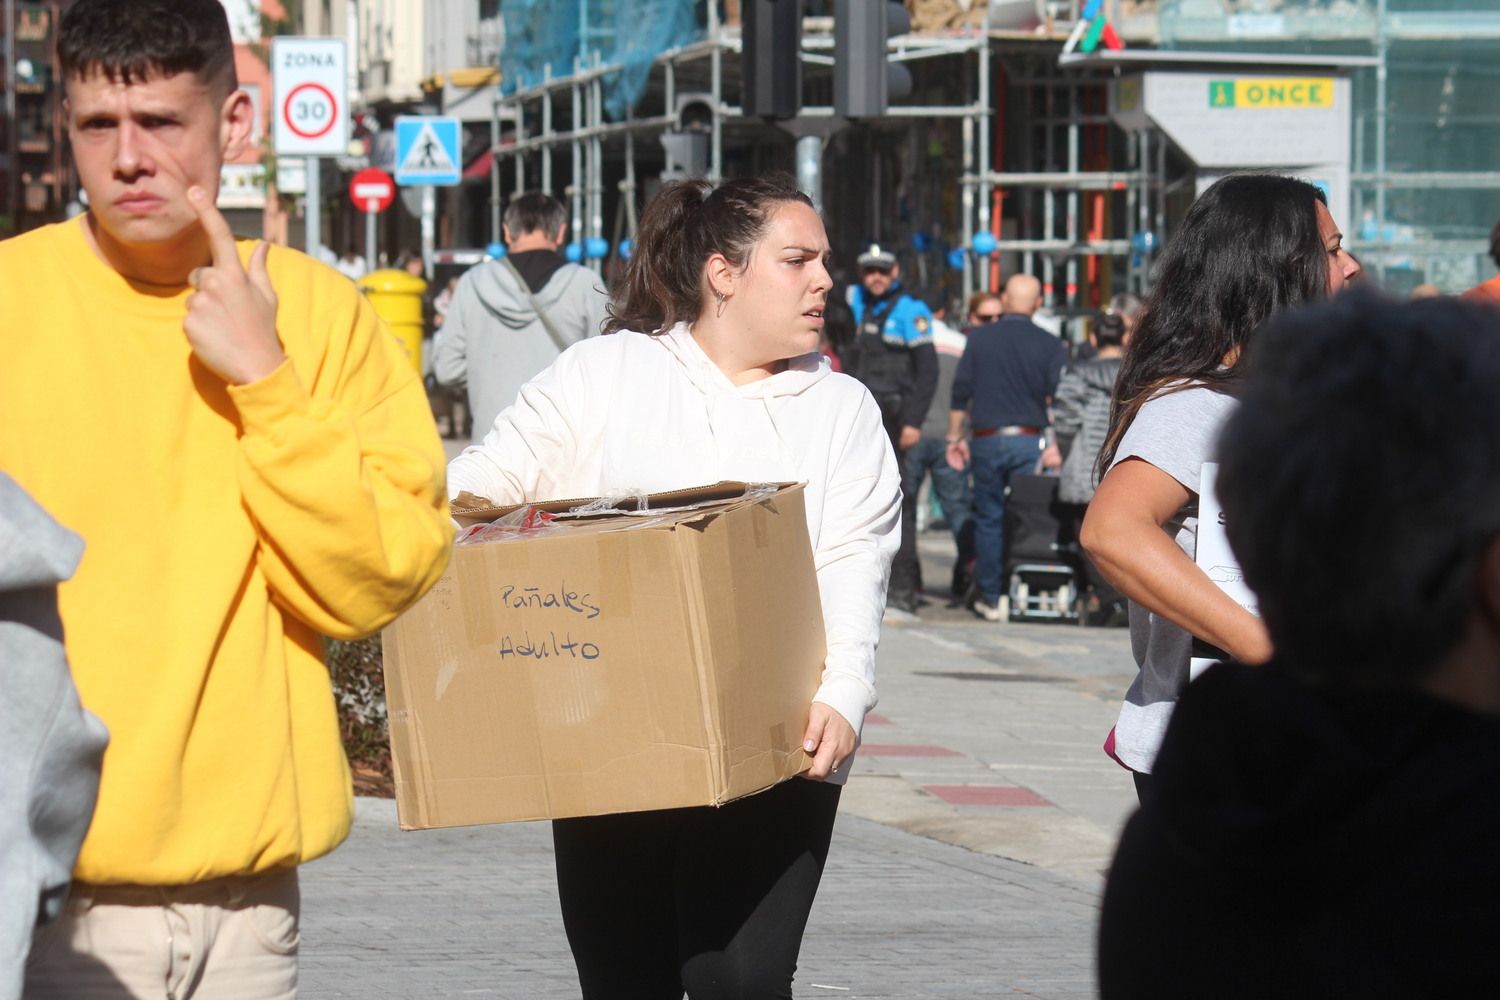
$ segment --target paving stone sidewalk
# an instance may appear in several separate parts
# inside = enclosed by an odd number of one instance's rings
[[[393,801],[360,798],[355,831],[343,848],[302,870],[303,927],[301,995],[306,998],[571,998],[579,996],[556,902],[549,826],[541,823],[402,833],[397,828]],[[806,935],[797,982],[798,998],[901,998],[907,1000],[1023,997],[1071,1000],[1093,997],[1092,942],[1097,912],[1097,885],[1008,859],[973,852],[845,814],[840,816],[827,873]]]
[[[970,1000],[997,996],[1081,1000],[1094,997],[1093,946],[1101,875],[1134,795],[1127,777],[1098,749],[1132,671],[1125,631],[1042,625],[993,625],[935,599],[916,620],[887,625],[877,667],[882,698],[843,798],[829,866],[805,936],[796,997]],[[360,798],[355,832],[339,851],[303,869],[303,998],[576,998],[578,993],[556,900],[549,826],[538,823],[401,833],[391,801]],[[952,541],[933,531],[919,539],[929,579],[946,579]]]

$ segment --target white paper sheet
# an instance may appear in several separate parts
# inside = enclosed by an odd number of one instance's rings
[[[1229,545],[1224,515],[1217,493],[1216,485],[1218,470],[1218,463],[1203,463],[1200,474],[1199,512],[1196,543],[1195,561],[1215,584],[1249,612],[1259,616],[1257,598],[1244,581],[1243,573]],[[1203,648],[1202,653],[1214,652],[1218,655],[1194,656],[1190,661],[1190,677],[1195,678],[1210,666],[1224,658],[1221,652]],[[1207,646],[1196,642],[1194,646]]]

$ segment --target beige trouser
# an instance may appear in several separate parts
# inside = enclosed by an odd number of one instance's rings
[[[28,1000],[291,1000],[296,996],[300,898],[297,873],[294,869],[253,877],[232,877],[184,886],[97,886],[75,883],[62,918],[37,930],[28,962],[23,996]]]

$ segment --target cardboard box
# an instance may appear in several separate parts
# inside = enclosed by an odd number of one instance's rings
[[[486,544],[456,546],[450,567],[433,589],[384,633],[385,670],[399,820],[404,830],[722,804],[798,774],[811,762],[800,746],[825,653],[822,615],[800,484],[778,484],[771,495],[747,499],[744,483],[652,496],[646,512],[561,517],[541,532]],[[460,522],[490,521],[514,508],[458,509]],[[588,501],[564,501],[540,506],[561,512]]]

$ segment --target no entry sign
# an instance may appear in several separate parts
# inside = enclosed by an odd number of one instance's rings
[[[384,171],[374,168],[367,168],[356,173],[351,180],[349,189],[351,198],[359,210],[368,214],[377,214],[385,211],[393,202],[396,190],[396,186],[392,177]]]
[[[348,150],[348,110],[346,96],[345,44],[343,39],[278,37],[273,40],[272,61],[275,110],[273,124],[276,154],[295,156],[343,156]]]

